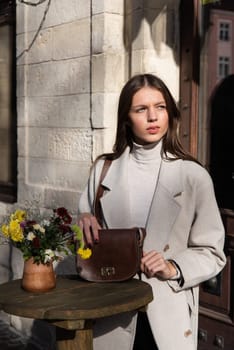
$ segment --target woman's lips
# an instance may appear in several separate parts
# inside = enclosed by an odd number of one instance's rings
[[[147,127],[147,132],[151,134],[154,134],[158,133],[159,129],[159,127],[149,127],[148,129]]]

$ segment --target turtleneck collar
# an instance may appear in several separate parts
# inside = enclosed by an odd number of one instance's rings
[[[161,159],[162,140],[159,141],[154,143],[152,143],[145,145],[141,145],[134,142],[133,143],[133,147],[131,153],[132,157],[141,162],[147,162],[149,161]]]

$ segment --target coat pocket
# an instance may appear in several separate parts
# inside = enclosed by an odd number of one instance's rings
[[[194,313],[196,309],[196,305],[194,295],[193,290],[192,288],[185,290],[186,297],[190,312],[190,316]]]

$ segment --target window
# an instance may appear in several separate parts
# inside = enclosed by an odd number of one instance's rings
[[[17,143],[16,138],[16,83],[15,72],[16,68],[15,55],[15,39],[16,35],[15,30],[15,1],[9,1],[3,0],[0,4],[0,86],[0,155],[1,159],[0,176],[0,201],[9,202],[14,202],[16,199],[16,186],[17,156],[16,147]]]
[[[228,22],[220,22],[219,27],[219,40],[222,41],[230,41],[230,23]]]
[[[220,80],[224,78],[228,75],[229,75],[230,69],[230,61],[229,57],[220,56],[218,59],[218,72],[219,78]]]

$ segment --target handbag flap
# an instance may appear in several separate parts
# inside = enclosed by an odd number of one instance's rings
[[[82,259],[78,254],[76,260],[78,274],[85,280],[98,282],[117,281],[123,281],[132,278],[136,273],[140,271],[140,262],[142,255],[142,247],[145,234],[145,229],[141,228],[133,228],[129,229],[103,229],[99,230],[99,243],[92,245],[92,256],[88,259]]]

